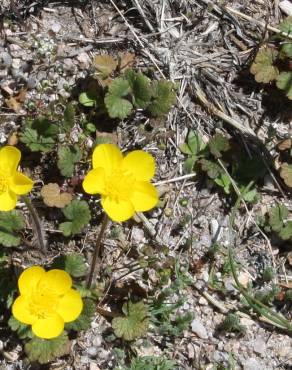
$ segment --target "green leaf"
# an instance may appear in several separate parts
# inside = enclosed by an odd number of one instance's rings
[[[87,272],[87,267],[83,255],[73,253],[66,255],[62,255],[56,258],[53,263],[53,267],[56,268],[64,270],[70,274],[72,276],[77,278],[80,277],[85,276]]]
[[[30,341],[25,344],[25,351],[28,357],[31,362],[37,362],[41,364],[46,364],[63,355],[68,353],[69,347],[69,342],[67,334],[64,332],[58,337],[50,340],[42,339],[37,337],[33,337]]]
[[[149,325],[148,314],[148,308],[142,301],[137,303],[133,303],[129,301],[123,305],[123,311],[126,316],[124,317],[117,317],[112,320],[112,325],[115,335],[128,341],[134,340],[136,338],[143,336],[147,331]]]
[[[90,94],[86,92],[84,92],[79,95],[79,103],[86,107],[95,107],[96,105],[96,97],[95,97]]]
[[[279,236],[284,240],[288,240],[292,239],[292,221],[287,221],[286,225],[279,231]]]
[[[174,86],[172,82],[165,80],[161,80],[159,81],[155,81],[152,85],[151,90],[152,88],[152,100],[150,104],[146,109],[154,116],[158,116],[166,114],[170,111],[171,107],[176,101],[176,95],[174,91],[173,92]]]
[[[292,42],[287,42],[289,41],[285,42],[284,42],[281,47],[280,51],[282,59],[288,58],[292,58]]]
[[[117,118],[124,119],[130,115],[133,108],[132,104],[128,100],[121,98],[118,97],[114,95],[107,94],[105,98],[105,104],[107,108],[109,116],[112,118]]]
[[[117,97],[122,97],[126,96],[130,93],[131,89],[129,82],[126,79],[122,78],[116,78],[110,85],[108,93]]]
[[[84,299],[83,302],[83,309],[80,315],[75,321],[68,323],[65,324],[65,329],[68,330],[80,331],[83,330],[90,328],[91,322],[93,317],[95,313],[95,306],[94,302],[90,299]]]
[[[278,27],[282,32],[286,33],[291,35],[292,33],[292,16],[290,16],[288,17],[281,22]]]
[[[64,269],[72,276],[77,278],[80,277],[85,276],[87,272],[87,268],[84,257],[82,255],[78,254],[71,254],[64,256],[65,258]]]
[[[74,172],[75,164],[81,159],[82,155],[80,149],[76,145],[74,146],[60,147],[58,151],[58,160],[57,164],[59,169],[60,169],[61,174],[66,177],[72,177]]]
[[[276,205],[276,206],[270,209],[268,213],[269,213],[269,223],[273,231],[277,232],[281,231],[284,225],[284,221],[287,219],[288,215],[288,209],[283,205]]]
[[[91,218],[90,210],[88,205],[85,201],[81,200],[73,200],[69,205],[65,207],[62,211],[68,221],[60,224],[59,228],[63,233],[66,236],[74,235],[80,232],[89,222]]]
[[[73,127],[75,123],[75,114],[76,114],[74,105],[72,104],[74,103],[69,102],[66,107],[64,113],[64,115],[63,126],[65,130],[70,132],[70,131]]]
[[[229,140],[224,136],[220,133],[216,133],[211,139],[208,144],[209,146],[210,152],[217,158],[223,157],[222,156],[222,152],[225,152],[229,150],[230,148]]]
[[[7,212],[0,212],[0,244],[1,244],[7,247],[18,246],[20,242],[20,238],[17,232],[21,231],[25,226],[25,222],[24,218],[20,212],[15,210]]]
[[[20,136],[20,141],[26,145],[32,152],[36,152],[40,151],[43,152],[47,152],[53,149],[55,142],[54,138],[50,137],[39,136],[37,131],[33,129],[29,128],[26,128]]]
[[[207,175],[212,179],[218,178],[220,174],[224,173],[220,166],[213,162],[205,159],[201,159],[199,162],[203,171],[207,172]]]
[[[193,155],[191,156],[185,160],[183,167],[185,173],[191,173],[193,170],[195,164],[198,158],[197,156]]]
[[[288,98],[288,99],[292,100],[292,72],[290,71],[288,72],[281,72],[277,78],[276,83],[277,87],[282,90],[284,90],[285,93]]]
[[[176,361],[166,359],[162,357],[148,356],[145,356],[141,357],[135,358],[131,361],[130,368],[124,369],[121,370],[177,370],[178,368],[175,362]]]
[[[133,97],[133,105],[138,108],[142,108],[145,109],[149,103],[151,98],[151,94],[150,81],[146,76],[141,73],[134,72],[133,70],[127,70],[124,75],[127,80],[129,83]]]
[[[241,186],[240,190],[243,198],[246,202],[252,203],[255,202],[259,199],[259,195],[256,189],[253,189],[246,191],[246,188],[244,187],[242,188]]]
[[[129,95],[131,89],[128,81],[122,78],[116,78],[112,83],[109,88],[109,90],[105,97],[104,101],[110,117],[113,118],[118,118],[123,119],[130,115],[133,107],[130,101],[122,97]]]
[[[28,338],[32,338],[33,335],[31,329],[29,325],[24,324],[19,321],[12,315],[9,319],[8,321],[8,325],[11,329],[12,331],[16,331],[19,338],[22,339]]]
[[[218,178],[214,179],[215,183],[221,187],[223,188],[223,189],[226,194],[230,194],[231,186],[231,182],[229,176],[227,174],[223,173],[224,174],[220,174]]]
[[[37,131],[38,135],[46,137],[50,137],[55,138],[59,132],[59,126],[52,122],[46,117],[39,117],[35,119],[27,121],[27,127],[29,127]]]
[[[192,130],[190,130],[188,134],[187,141],[188,146],[193,154],[197,154],[204,149],[206,145],[204,144],[200,135],[196,132]]]
[[[276,60],[278,56],[278,52],[274,49],[265,47],[260,49],[251,67],[250,72],[255,75],[255,79],[257,82],[268,83],[276,79],[279,73],[278,68],[273,65]]]
[[[192,155],[192,152],[187,143],[184,143],[180,145],[179,148],[182,153],[188,155]]]

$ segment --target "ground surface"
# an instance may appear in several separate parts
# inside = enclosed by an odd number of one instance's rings
[[[241,266],[239,275],[243,283],[253,282],[256,289],[267,286],[259,278],[265,266],[273,266],[279,281],[291,287],[291,268],[287,259],[291,244],[285,244],[261,234],[254,225],[258,212],[263,213],[276,202],[285,203],[291,211],[291,194],[274,172],[261,181],[258,188],[261,198],[256,204],[241,207],[237,213],[231,236],[228,220],[234,199],[209,184],[204,178],[192,177],[181,179],[185,157],[178,148],[184,142],[189,129],[198,130],[207,141],[217,130],[230,136],[252,156],[258,148],[258,143],[246,135],[246,130],[252,130],[261,142],[266,143],[270,130],[274,128],[273,141],[266,145],[272,156],[277,156],[272,149],[278,141],[291,135],[291,102],[284,99],[270,103],[267,92],[255,83],[249,72],[249,67],[257,46],[269,36],[264,29],[255,22],[245,20],[204,0],[158,0],[53,2],[49,1],[2,1],[0,52],[0,76],[1,84],[0,107],[0,143],[5,144],[12,133],[17,132],[31,113],[28,103],[35,102],[39,113],[46,110],[50,103],[59,99],[71,99],[75,84],[87,75],[94,55],[104,53],[116,55],[121,51],[135,53],[135,67],[143,71],[150,68],[158,79],[164,77],[180,84],[177,103],[163,122],[151,121],[141,113],[120,123],[117,128],[116,140],[122,149],[142,148],[152,153],[157,161],[156,181],[163,199],[163,206],[147,214],[143,222],[130,221],[117,227],[111,225],[106,237],[102,264],[113,268],[112,276],[119,281],[119,289],[137,283],[145,296],[153,289],[160,290],[155,271],[173,256],[193,282],[185,285],[171,296],[174,303],[181,295],[186,300],[178,309],[179,315],[190,311],[195,318],[178,336],[149,332],[145,337],[128,344],[110,337],[111,322],[97,313],[90,329],[73,339],[70,353],[47,367],[53,369],[112,369],[124,364],[132,356],[161,356],[176,361],[178,369],[288,369],[292,364],[292,341],[288,333],[266,323],[248,310],[241,310],[241,299],[233,284],[233,277],[219,270],[226,260],[226,254],[217,255],[215,261],[201,259],[215,242],[224,247],[232,247]],[[11,252],[13,265],[25,267],[31,264],[47,263],[63,251],[83,253],[89,260],[99,227],[100,217],[98,213],[84,233],[70,240],[64,238],[56,231],[59,214],[54,210],[43,207],[39,192],[42,183],[61,181],[50,155],[27,155],[22,168],[37,181],[34,196],[34,204],[44,219],[50,243],[49,254],[46,258],[24,246]],[[276,0],[243,1],[235,0],[227,2],[229,7],[271,25],[277,25],[283,17]],[[21,369],[26,367],[21,342],[7,334],[0,338],[3,346],[0,362],[3,369]],[[134,263],[144,246],[150,246],[161,259],[161,264],[147,269],[148,278],[142,275],[141,270],[131,273],[126,266]],[[221,332],[217,329],[229,310],[239,312],[240,322],[247,328],[243,334]],[[6,106],[5,101],[9,95],[17,93],[22,87],[27,89],[26,102],[17,114]],[[215,115],[198,98],[202,90],[209,102],[242,125],[240,130]],[[217,280],[225,287],[224,292],[210,287],[210,277],[214,273]],[[292,320],[288,304],[280,307],[287,319]],[[89,152],[94,138],[86,143]],[[176,279],[173,273],[165,286]],[[85,172],[87,167],[82,165],[79,170]],[[167,247],[168,253],[164,253],[161,247]],[[127,353],[126,361],[120,353]],[[100,122],[99,132],[104,129]]]

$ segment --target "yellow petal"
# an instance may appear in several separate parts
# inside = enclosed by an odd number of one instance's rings
[[[47,339],[51,339],[57,337],[63,332],[64,328],[64,322],[62,318],[57,314],[53,314],[48,317],[43,319],[38,319],[32,326],[32,330],[35,335],[41,338]]]
[[[23,174],[17,171],[16,171],[14,175],[11,178],[9,182],[9,187],[12,191],[13,192],[18,195],[22,195],[27,193],[30,192],[33,186],[33,181],[29,178]]]
[[[29,309],[29,299],[24,296],[20,295],[21,296],[17,297],[12,306],[12,313],[15,318],[19,321],[25,324],[29,324],[30,325],[35,323],[38,319],[38,317],[32,314]]]
[[[80,314],[83,308],[83,303],[81,298],[80,293],[73,289],[70,289],[59,301],[57,309],[57,313],[61,316],[65,323],[66,322],[70,322],[76,320]]]
[[[4,146],[4,147],[0,149],[0,171],[9,176],[13,175],[17,168],[21,157],[21,152],[16,148],[12,146]]]
[[[85,177],[82,185],[85,192],[89,194],[101,194],[105,192],[105,172],[103,168],[99,167],[88,172],[88,173]]]
[[[35,290],[35,289],[39,282],[41,278],[45,275],[45,271],[42,267],[38,266],[32,266],[32,267],[25,269],[21,274],[18,280],[18,284],[19,290],[21,294],[26,296],[30,295],[33,290]]]
[[[16,207],[17,199],[17,195],[10,191],[6,191],[6,192],[1,194],[0,197],[0,211],[8,211],[12,210]]]
[[[112,173],[114,169],[115,169],[120,166],[121,163],[123,158],[122,154],[117,146],[112,144],[100,144],[95,148],[93,152],[92,163],[94,169],[100,167],[102,167],[105,171],[106,175],[108,175]]]
[[[134,176],[136,180],[141,181],[148,181],[154,176],[155,170],[155,162],[153,156],[146,152],[141,150],[135,150],[126,155],[123,160],[122,164],[122,168],[131,172]]]
[[[131,218],[134,214],[134,208],[130,201],[128,201],[120,199],[116,200],[107,196],[102,196],[101,201],[102,206],[109,217],[114,221],[120,222],[125,221]]]
[[[38,284],[38,291],[45,294],[47,291],[51,294],[62,295],[69,291],[72,285],[72,280],[70,276],[66,271],[57,269],[52,269],[44,274],[41,278]]]
[[[134,206],[136,212],[141,212],[147,211],[153,208],[157,205],[159,199],[157,190],[156,189],[153,185],[148,182],[143,182],[139,181],[135,183],[134,191],[131,196],[131,200]]]

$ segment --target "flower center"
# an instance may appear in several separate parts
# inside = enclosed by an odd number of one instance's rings
[[[41,292],[37,291],[33,293],[32,294],[30,300],[29,309],[32,315],[36,316],[40,319],[44,319],[48,317],[54,313],[58,304],[59,296],[51,292]]]
[[[8,188],[7,179],[7,178],[0,173],[0,195],[1,195],[6,192]]]
[[[127,200],[129,197],[132,191],[135,180],[134,176],[129,172],[124,170],[116,170],[114,173],[107,177],[105,183],[105,187],[107,195],[115,199],[122,199]]]

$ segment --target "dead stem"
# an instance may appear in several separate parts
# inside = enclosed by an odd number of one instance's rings
[[[91,263],[90,270],[88,277],[87,284],[87,288],[90,289],[92,283],[93,277],[95,270],[97,258],[99,257],[101,248],[101,241],[105,231],[109,222],[109,219],[107,215],[105,213],[102,220],[101,228],[97,239],[97,240],[93,254]]]
[[[38,241],[38,245],[40,249],[44,252],[46,252],[46,239],[45,232],[38,214],[29,197],[27,196],[23,196],[22,198],[28,209],[30,213],[32,219],[33,227],[34,230]]]

